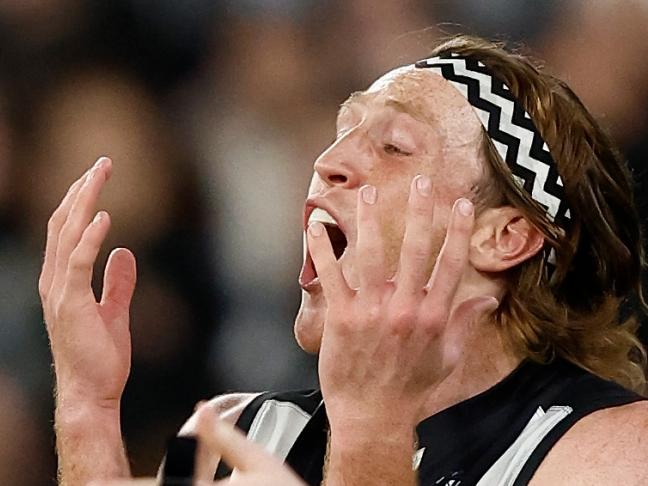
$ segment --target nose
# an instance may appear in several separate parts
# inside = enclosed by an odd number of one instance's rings
[[[358,165],[359,161],[363,156],[359,153],[355,153],[352,141],[345,137],[335,142],[317,158],[314,165],[314,169],[325,183],[330,186],[337,186],[343,188],[350,188],[358,185],[359,178],[359,169]]]

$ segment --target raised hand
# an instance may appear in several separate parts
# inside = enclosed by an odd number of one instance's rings
[[[136,268],[134,256],[128,249],[117,249],[112,252],[105,269],[102,298],[97,302],[91,287],[93,266],[110,226],[109,214],[103,211],[95,214],[95,207],[101,190],[112,173],[112,161],[104,156],[77,181],[73,183],[68,192],[49,220],[44,263],[39,281],[39,290],[52,351],[56,376],[58,407],[74,407],[87,402],[106,409],[118,406],[130,369],[131,348],[129,326],[129,307],[136,280]]]
[[[354,290],[347,283],[321,223],[313,223],[308,229],[308,244],[327,302],[327,312],[319,358],[320,383],[332,426],[344,426],[358,420],[362,423],[374,421],[392,425],[399,424],[411,431],[421,417],[423,404],[457,364],[462,352],[469,323],[497,307],[497,300],[486,295],[456,303],[456,292],[468,262],[469,247],[474,221],[473,203],[466,199],[456,201],[449,219],[445,241],[430,276],[434,231],[434,208],[430,179],[418,175],[412,182],[406,218],[406,226],[397,274],[392,280],[388,278],[379,224],[377,200],[380,196],[372,186],[363,186],[358,193],[356,266],[360,286]]]

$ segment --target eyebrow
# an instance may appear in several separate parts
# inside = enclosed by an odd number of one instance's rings
[[[356,91],[351,93],[347,99],[341,104],[339,109],[338,114],[344,109],[349,107],[350,105],[357,104],[364,104],[365,100],[371,96],[371,95],[363,91]]]
[[[433,115],[427,114],[421,108],[419,104],[412,101],[404,99],[395,96],[391,96],[385,101],[385,105],[391,107],[400,112],[405,113],[427,124],[433,124],[435,118]],[[375,94],[362,91],[355,91],[339,106],[338,115],[345,109],[354,104],[366,104],[366,101]]]

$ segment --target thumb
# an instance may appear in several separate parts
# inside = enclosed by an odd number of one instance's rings
[[[105,270],[104,277],[103,292],[101,302],[101,306],[116,306],[118,312],[128,311],[134,290],[136,281],[136,262],[134,254],[129,250],[125,248],[117,248],[112,251],[108,259]]]
[[[278,465],[275,459],[256,444],[250,441],[232,425],[216,417],[214,412],[209,406],[204,406],[198,411],[197,430],[197,436],[201,444],[205,445],[214,455],[220,455],[231,468],[235,468],[242,472],[251,471],[262,471],[269,474]]]

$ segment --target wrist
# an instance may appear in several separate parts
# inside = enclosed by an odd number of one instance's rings
[[[412,459],[415,448],[416,436],[415,427],[399,421],[368,419],[364,421],[346,422],[344,425],[340,422],[330,424],[330,439],[325,468],[325,484],[369,484],[369,479],[373,483],[375,478],[381,478],[383,484],[415,485],[416,481],[412,466]]]
[[[364,405],[347,406],[340,404],[326,402],[326,410],[331,429],[337,429],[342,432],[347,431],[351,434],[357,434],[370,433],[375,430],[384,431],[393,431],[397,434],[413,433],[419,421],[415,410],[409,410],[404,407],[392,406],[378,406],[374,403],[371,407]]]
[[[120,431],[120,417],[121,409],[119,400],[92,400],[85,397],[80,397],[72,395],[63,395],[59,394],[56,398],[56,403],[55,418],[57,431],[63,429],[72,431],[76,430],[93,429],[100,425],[102,429],[113,428]]]
[[[361,418],[353,417],[346,417],[342,419],[329,419],[331,439],[331,444],[335,444],[340,449],[349,450],[365,448],[369,444],[373,443],[385,445],[391,444],[397,447],[402,447],[406,449],[413,447],[416,437],[416,421],[384,416],[366,416]]]

